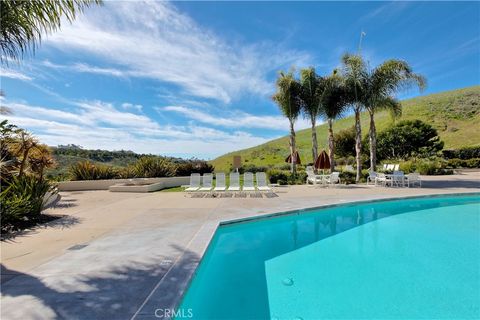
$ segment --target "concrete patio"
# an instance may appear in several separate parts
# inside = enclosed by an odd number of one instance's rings
[[[1,243],[2,288],[1,293],[1,319],[155,319],[155,310],[159,308],[174,308],[186,286],[219,222],[271,213],[353,201],[423,195],[476,192],[480,192],[480,171],[466,171],[455,175],[423,177],[423,188],[387,188],[361,185],[343,186],[336,188],[318,188],[303,186],[280,187],[276,191],[279,197],[269,198],[188,198],[183,193],[161,192],[143,194],[94,191],[62,192],[62,200],[47,213],[67,216],[46,226],[25,232]]]

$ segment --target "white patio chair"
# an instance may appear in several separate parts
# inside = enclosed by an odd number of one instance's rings
[[[411,184],[413,186],[418,185],[420,188],[422,184],[421,179],[419,173],[418,173],[414,172],[416,173],[411,173],[407,175],[407,185],[409,188]]]
[[[307,186],[310,183],[314,185],[321,184],[323,184],[323,179],[321,175],[316,175],[312,166],[307,166],[306,171],[307,175],[306,182]]]
[[[399,186],[404,187],[405,185],[405,176],[403,171],[394,171],[393,174],[391,184],[392,182],[392,186]]]
[[[230,181],[229,186],[227,190],[230,191],[236,192],[240,191],[240,177],[238,172],[231,172],[230,175]]]
[[[331,186],[336,184],[340,184],[339,172],[334,172],[332,173],[326,177],[325,181],[327,185]]]
[[[243,186],[242,191],[253,192],[251,191],[256,191],[254,184],[254,178],[253,173],[249,172],[245,172],[244,175],[244,182]]]
[[[190,177],[190,185],[183,191],[187,192],[191,192],[196,191],[200,188],[200,182],[201,178],[199,173],[192,173]]]
[[[273,190],[268,186],[266,173],[264,172],[257,172],[256,174],[257,190],[265,192],[269,192]]]
[[[205,173],[202,177],[202,187],[197,190],[200,192],[202,192],[211,191],[213,187],[213,174],[209,173]]]
[[[371,171],[370,170],[369,175],[367,178],[367,184],[368,186],[369,182],[374,182],[375,185],[377,185],[377,181],[376,179],[378,175],[375,171]]]
[[[216,184],[214,190],[214,191],[218,192],[227,190],[226,189],[226,180],[225,173],[221,172],[222,173],[216,173],[215,178],[216,176]]]
[[[383,186],[386,186],[388,181],[388,180],[385,174],[383,173],[378,173],[376,178],[375,179],[375,185],[380,184]]]

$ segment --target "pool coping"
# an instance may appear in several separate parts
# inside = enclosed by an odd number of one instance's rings
[[[301,214],[309,211],[369,203],[373,203],[407,199],[428,198],[432,198],[454,196],[463,196],[480,195],[479,191],[450,193],[440,193],[389,197],[348,201],[311,207],[306,207],[284,211],[266,212],[252,212],[250,215],[226,220],[219,218],[208,221],[203,224],[187,245],[184,251],[160,280],[131,319],[171,319],[171,317],[161,317],[155,316],[155,310],[176,310],[195,275],[198,267],[202,261],[218,228],[222,226],[268,219],[274,217]],[[198,255],[198,257],[192,257],[186,252]]]

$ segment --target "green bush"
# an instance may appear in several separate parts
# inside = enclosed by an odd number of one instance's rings
[[[405,174],[412,173],[416,171],[416,164],[414,161],[408,160],[410,161],[403,161],[399,163],[399,169],[405,173]]]
[[[242,173],[249,172],[255,173],[258,172],[265,172],[269,170],[269,167],[265,166],[257,166],[253,164],[249,164],[247,165],[243,165],[243,166],[239,168],[239,173],[244,174]],[[232,167],[231,171],[234,171]]]
[[[198,173],[202,174],[207,173],[212,173],[214,170],[214,166],[205,161],[199,160],[188,160],[187,162],[181,163],[177,165],[176,175],[179,176],[188,176],[192,174],[190,173]]]
[[[466,160],[466,167],[469,168],[480,168],[480,158],[473,158],[475,159],[470,159]]]
[[[341,183],[347,184],[355,184],[356,182],[356,173],[354,172],[346,171],[342,171],[344,172],[340,172],[339,178],[340,176]]]
[[[139,159],[133,165],[133,170],[135,173],[136,177],[150,178],[159,177],[171,177],[176,175],[177,168],[174,164],[167,160],[163,158],[146,156]]]
[[[455,159],[457,158],[463,160],[467,160],[475,158],[480,158],[480,146],[475,146],[473,147],[467,147],[455,150],[444,150],[442,151],[443,155],[444,158],[449,159]]]
[[[43,206],[44,196],[49,192],[54,192],[54,188],[48,181],[38,179],[32,175],[25,175],[21,176],[13,176],[11,180],[3,187],[0,196],[0,203],[1,201],[0,211],[2,223],[2,231],[20,223],[29,221],[33,221],[39,217]]]
[[[281,180],[285,184],[287,183],[290,172],[284,170],[274,169],[269,169],[271,170],[267,170],[267,175],[269,179],[270,183],[275,183],[282,184],[278,181]]]
[[[82,161],[70,166],[69,173],[71,180],[92,180],[113,179],[119,176],[118,172],[113,167],[105,165],[91,163],[90,161]]]

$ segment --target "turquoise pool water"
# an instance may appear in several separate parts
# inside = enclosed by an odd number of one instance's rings
[[[215,235],[179,307],[186,309],[191,308],[195,319],[385,319],[480,318],[480,194],[460,196],[421,198],[340,206],[220,226]]]

